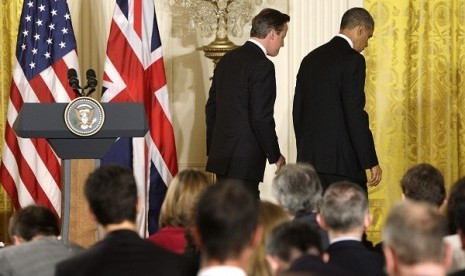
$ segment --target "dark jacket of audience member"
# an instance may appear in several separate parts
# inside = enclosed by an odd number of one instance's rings
[[[165,250],[146,240],[139,237],[137,233],[135,224],[138,202],[136,182],[132,173],[129,169],[116,166],[105,166],[97,169],[88,177],[85,186],[85,195],[92,213],[97,221],[102,227],[104,239],[98,242],[86,252],[64,261],[57,265],[56,275],[70,276],[75,275],[110,275],[115,276],[138,275],[195,275],[197,267],[180,256]]]

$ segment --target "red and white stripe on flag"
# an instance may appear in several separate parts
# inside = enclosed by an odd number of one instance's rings
[[[162,181],[166,186],[178,172],[175,142],[169,107],[169,100],[160,39],[154,5],[153,1],[141,0],[117,0],[110,31],[107,49],[107,54],[104,69],[104,74],[102,102],[139,102],[143,103],[149,127],[149,131],[144,138],[133,138],[132,143],[133,147],[130,161],[138,186],[138,193],[145,202],[142,214],[138,219],[139,231],[141,235],[145,235],[147,228],[147,217],[150,198],[148,196],[150,188],[154,185],[153,181]],[[157,174],[156,178],[152,174]]]
[[[13,203],[16,209],[35,203],[49,207],[52,211],[61,217],[61,162],[44,138],[25,139],[17,137],[12,128],[14,122],[24,102],[42,103],[61,102],[69,102],[74,96],[74,92],[68,87],[67,72],[69,68],[79,69],[76,51],[76,43],[66,0],[25,0],[23,5],[16,48],[16,59],[13,71],[13,78],[10,91],[10,99],[5,127],[5,137],[2,152],[2,162],[0,168],[0,181]]]

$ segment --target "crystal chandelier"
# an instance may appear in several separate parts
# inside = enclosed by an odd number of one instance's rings
[[[200,48],[205,52],[205,56],[212,59],[216,65],[220,58],[227,52],[238,47],[228,39],[228,33],[235,37],[241,37],[243,33],[243,27],[253,18],[254,7],[263,4],[263,0],[169,0],[169,5],[187,8],[192,25],[198,29],[202,37],[210,37],[215,34],[215,39],[209,44]],[[269,4],[275,0],[268,0]]]

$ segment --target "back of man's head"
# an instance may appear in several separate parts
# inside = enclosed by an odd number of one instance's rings
[[[418,201],[424,201],[439,207],[443,204],[446,194],[444,179],[442,173],[435,167],[429,164],[424,163],[415,166],[411,168],[406,172],[401,180],[401,185],[402,191],[406,198]]]
[[[446,226],[445,221],[439,211],[429,204],[422,202],[415,202],[407,200],[396,205],[389,214],[382,231],[383,239],[383,245],[385,248],[385,255],[387,249],[392,251],[398,263],[409,266],[427,262],[437,263],[441,264],[444,260],[445,248],[443,241],[443,237],[446,233]]]
[[[60,231],[57,218],[50,210],[43,206],[36,205],[32,205],[19,210],[11,217],[9,225],[9,233],[10,237],[14,242],[15,238],[13,237],[18,237],[24,241],[29,241],[38,236],[56,236],[60,234]]]
[[[289,15],[282,13],[277,10],[269,8],[265,8],[258,14],[253,18],[252,23],[252,27],[250,32],[250,36],[262,39],[266,37],[271,30],[275,30],[279,34],[283,29],[285,24],[290,21]]]
[[[274,196],[277,200],[291,215],[296,216],[300,214],[306,214],[317,210],[322,196],[322,187],[317,173],[311,164],[297,163],[299,164],[288,164],[283,167],[275,177],[272,184],[272,191]]]
[[[298,221],[292,221],[286,222],[279,225],[273,229],[267,243],[267,254],[276,257],[285,262],[289,263],[304,254],[311,253],[309,254],[320,255],[322,251],[321,239],[318,231],[314,229],[310,223]]]
[[[321,205],[320,214],[324,220],[325,225],[329,228],[330,231],[334,231],[342,233],[358,229],[363,227],[366,218],[368,214],[368,200],[365,192],[359,185],[346,181],[341,181],[330,185],[324,194]]]
[[[446,211],[448,227],[449,234],[456,234],[458,227],[456,221],[456,213],[458,212],[460,204],[465,202],[465,176],[456,182],[452,187],[449,194]]]
[[[109,165],[98,168],[88,176],[84,191],[91,210],[99,223],[105,226],[109,224],[118,224],[125,221],[135,222],[137,211],[137,186],[132,171],[128,169],[114,165]]]
[[[341,19],[340,30],[347,29],[352,29],[355,27],[359,26],[363,26],[369,29],[374,29],[374,20],[370,14],[366,9],[359,7],[355,7],[346,11]]]
[[[236,259],[241,256],[242,252],[249,244],[257,228],[259,208],[257,199],[241,185],[228,182],[214,185],[207,188],[200,198],[196,210],[196,225],[200,240],[201,245],[201,249],[207,260],[214,260],[222,263],[230,259]]]

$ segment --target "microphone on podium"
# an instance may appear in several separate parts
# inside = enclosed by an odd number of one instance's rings
[[[94,92],[98,83],[95,71],[92,69],[90,69],[86,71],[87,85],[83,88],[85,89],[90,88],[89,92],[85,95],[88,96]]]
[[[83,94],[81,90],[80,90],[81,88],[79,84],[79,79],[78,79],[76,70],[73,68],[69,68],[67,76],[68,76],[69,84],[75,93],[77,93],[80,97]]]

